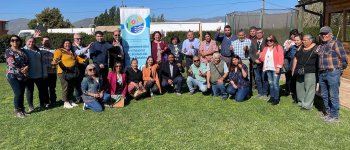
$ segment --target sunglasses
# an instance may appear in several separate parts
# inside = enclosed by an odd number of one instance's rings
[[[87,69],[90,71],[95,71],[95,68],[90,68],[92,69]]]
[[[326,32],[324,33],[320,33],[320,35],[327,35],[329,33]]]
[[[116,36],[121,36],[119,35],[113,35]]]
[[[199,62],[199,60],[193,60],[193,62]]]
[[[12,39],[9,41],[14,42],[18,42],[20,40],[18,39]]]
[[[266,40],[266,42],[274,42],[274,40],[270,39],[271,40]]]

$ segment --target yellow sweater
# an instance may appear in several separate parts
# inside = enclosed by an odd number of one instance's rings
[[[82,58],[73,54],[71,51],[68,51],[64,49],[57,49],[54,53],[53,62],[56,62],[56,60],[61,60],[65,67],[71,67],[75,65],[77,60],[79,62],[77,63],[83,64],[85,60]],[[59,66],[57,63],[57,73],[59,74],[63,72],[63,71]]]

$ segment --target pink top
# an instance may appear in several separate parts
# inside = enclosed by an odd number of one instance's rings
[[[120,88],[117,83],[118,80],[115,72],[109,72],[108,75],[107,79],[108,79],[109,90],[111,94],[111,95],[115,95],[116,94],[116,90],[118,89],[122,90],[121,92],[124,97],[126,97],[127,92],[127,88],[126,77],[125,73],[122,73],[122,83]]]
[[[273,55],[274,65],[275,69],[280,68],[282,68],[284,61],[284,51],[282,47],[283,46],[278,45],[274,47],[273,48]],[[268,46],[265,46],[261,54],[260,55],[259,61],[264,62],[265,61],[265,57],[266,53],[268,50]]]
[[[213,40],[210,41],[208,49],[206,49],[206,42],[205,40],[201,42],[199,50],[201,56],[200,58],[202,63],[207,63],[211,61],[212,57],[212,55],[214,52],[218,52],[218,45],[217,47],[216,42],[217,41]],[[208,55],[209,54],[211,55]]]

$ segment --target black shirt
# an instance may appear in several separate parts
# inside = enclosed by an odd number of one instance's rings
[[[143,81],[142,78],[142,73],[138,68],[136,72],[131,68],[128,68],[126,72],[127,80],[128,85],[131,81],[132,82],[138,83]]]
[[[317,47],[317,45],[311,49],[307,51],[305,51],[303,47],[295,54],[295,56],[297,60],[296,68],[295,71],[297,71],[297,69],[301,68],[305,65],[304,69],[305,73],[316,73],[318,64],[318,55],[312,50],[315,50]],[[306,60],[310,57],[310,59],[308,61]],[[311,57],[309,56],[311,55]],[[306,62],[307,61],[307,64]]]

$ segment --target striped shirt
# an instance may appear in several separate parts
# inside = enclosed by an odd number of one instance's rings
[[[233,50],[234,50],[234,54],[238,55],[241,59],[243,59],[247,58],[245,54],[244,47],[247,46],[249,48],[251,45],[251,40],[246,38],[243,40],[238,39],[232,42]]]
[[[319,51],[317,52],[319,56],[319,70],[321,71],[325,70],[340,69],[345,69],[348,63],[346,52],[341,42],[335,40],[331,40],[325,44],[321,45]]]

